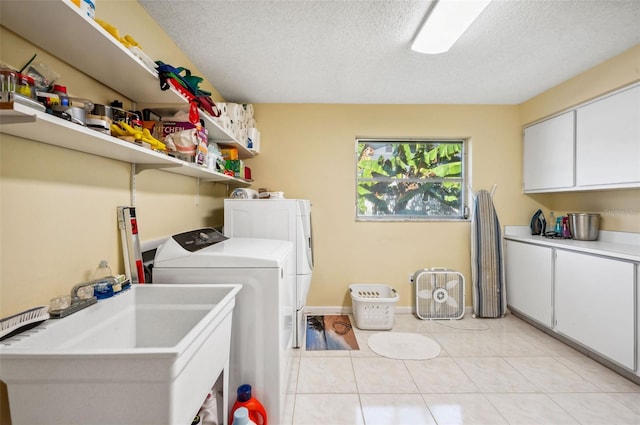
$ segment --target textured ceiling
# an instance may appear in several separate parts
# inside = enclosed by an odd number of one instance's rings
[[[410,50],[410,45],[432,1],[424,0],[292,0],[226,0],[138,0],[143,6],[223,96],[229,101],[259,103],[478,104],[518,104],[575,75],[640,43],[640,0],[494,0],[448,53],[437,55],[423,55]]]

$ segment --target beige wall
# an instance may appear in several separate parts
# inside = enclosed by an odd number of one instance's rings
[[[263,142],[261,154],[249,162],[256,179],[254,186],[284,191],[287,197],[309,198],[313,204],[313,224],[316,263],[308,305],[316,306],[334,306],[349,305],[348,284],[359,282],[388,283],[402,296],[399,305],[410,307],[413,303],[408,275],[424,267],[445,267],[462,272],[470,285],[470,222],[405,222],[385,223],[355,222],[355,138],[360,137],[417,137],[470,138],[472,147],[471,159],[472,173],[471,180],[474,190],[488,189],[497,184],[494,200],[502,224],[524,224],[537,207],[537,201],[521,194],[520,138],[521,131],[517,106],[449,105],[256,105]]]

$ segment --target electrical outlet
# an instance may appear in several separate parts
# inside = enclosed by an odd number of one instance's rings
[[[414,283],[413,278],[413,274],[411,273],[408,274],[408,279],[410,283]]]

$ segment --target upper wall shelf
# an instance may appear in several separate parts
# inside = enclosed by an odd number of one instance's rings
[[[29,1],[4,1],[0,3],[0,21],[2,25],[102,83],[136,102],[161,103],[184,103],[184,99],[175,91],[161,91],[156,71],[148,68],[124,46],[116,40],[97,23],[82,16],[80,9],[68,0],[58,0],[34,3]]]
[[[70,0],[49,0],[35,4],[30,1],[0,1],[0,24],[73,66],[79,70],[137,103],[175,105],[186,105],[186,99],[173,89],[162,91],[156,71],[150,69],[138,58],[93,20],[85,18],[77,7]],[[238,148],[241,157],[246,158],[255,156],[246,147],[223,129],[207,113],[201,112],[206,122],[210,141]],[[52,28],[52,23],[56,23],[56,30],[47,30]],[[182,107],[171,107],[176,111]]]
[[[221,173],[209,170],[143,147],[62,119],[16,102],[11,110],[0,110],[0,132],[48,144],[134,164],[141,165],[140,171],[149,168],[156,168],[182,175],[201,178],[206,181],[212,181],[235,186],[249,186],[249,183],[244,180],[225,175]]]

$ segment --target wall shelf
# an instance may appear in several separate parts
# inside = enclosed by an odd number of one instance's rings
[[[187,176],[196,177],[206,181],[225,183],[234,186],[249,186],[248,182],[183,161],[135,144],[99,132],[34,109],[19,103],[13,103],[13,109],[0,109],[0,132],[56,146],[142,166],[139,171],[152,168]]]
[[[112,89],[137,102],[160,103],[184,103],[185,101],[180,94],[171,90],[161,91],[156,71],[148,68],[138,58],[94,21],[84,17],[78,8],[69,0],[38,2],[37,9],[32,1],[10,1],[0,3],[0,21],[2,25]]]
[[[109,87],[137,103],[166,105],[166,109],[175,111],[188,109],[187,100],[173,89],[161,91],[157,71],[149,68],[137,57],[93,20],[86,18],[70,0],[38,2],[38,11],[34,14],[33,3],[26,1],[0,2],[0,24]],[[200,167],[63,120],[22,104],[15,103],[13,109],[0,110],[0,132],[95,155],[145,166],[138,169],[155,168],[208,181],[221,182],[236,186],[249,186],[249,182]],[[201,111],[211,141],[238,148],[243,158],[253,157],[254,153],[221,128],[209,115]],[[54,32],[44,30],[51,27],[51,22],[65,23]]]

